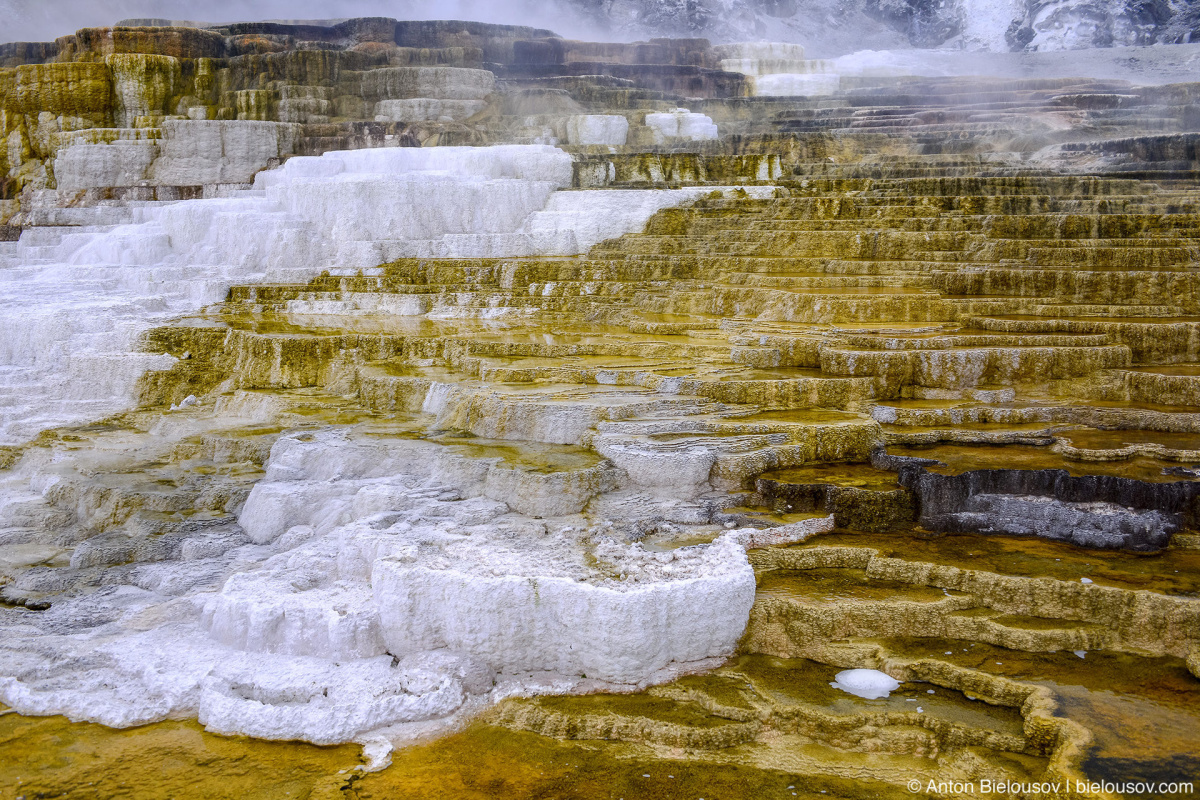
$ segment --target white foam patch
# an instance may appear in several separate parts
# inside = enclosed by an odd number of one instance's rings
[[[883,672],[871,669],[852,669],[839,672],[835,677],[835,681],[830,683],[831,686],[853,695],[867,699],[876,699],[887,698],[891,692],[900,687],[900,682]]]

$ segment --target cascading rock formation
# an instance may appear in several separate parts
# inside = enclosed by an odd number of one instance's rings
[[[793,42],[659,39],[629,43],[575,41],[531,26],[367,18],[325,23],[131,21],[0,48],[0,720],[0,795],[72,796],[88,778],[94,796],[122,796],[125,735],[146,743],[150,796],[268,796],[268,785],[311,797],[426,796],[445,784],[470,797],[712,792],[714,796],[906,797],[911,779],[945,784],[944,797],[972,797],[980,780],[1100,786],[1128,770],[1165,785],[1190,779],[1200,731],[1200,100],[1191,43],[1088,56],[1094,78],[1047,51],[970,61],[957,51],[866,51],[815,59]],[[1041,10],[1020,10],[1040,43],[1060,40]],[[976,17],[960,35],[994,37],[988,17]]]

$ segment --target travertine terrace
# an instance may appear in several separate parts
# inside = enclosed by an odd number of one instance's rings
[[[535,28],[369,18],[330,24],[243,23],[205,28],[124,24],[0,49],[0,643],[0,753],[0,793],[34,796],[207,796],[423,797],[451,785],[464,797],[527,796],[902,797],[913,779],[933,796],[979,797],[981,781],[1015,783],[1011,796],[1116,797],[1099,782],[1200,780],[1200,85],[1070,77],[919,77],[899,54],[812,61],[798,45],[669,39],[623,44],[572,41]],[[872,700],[831,685],[845,669],[879,670],[900,687]]]

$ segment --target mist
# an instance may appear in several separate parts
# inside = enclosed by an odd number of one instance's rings
[[[241,21],[284,20],[336,20],[345,18],[379,16],[400,19],[457,19],[532,26],[549,29],[568,37],[611,37],[612,31],[561,2],[554,0],[333,0],[266,0],[251,2],[231,0],[127,0],[0,0],[0,13],[6,21],[1,41],[49,41],[84,27],[109,26],[122,19],[155,18],[214,24]]]

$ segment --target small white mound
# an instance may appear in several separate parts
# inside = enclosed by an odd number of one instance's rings
[[[871,669],[853,669],[840,672],[835,676],[835,681],[829,684],[833,687],[856,696],[867,699],[878,699],[887,698],[891,692],[900,687],[900,682],[883,672]]]
[[[678,139],[695,141],[715,139],[719,136],[717,126],[709,116],[691,112],[685,108],[677,108],[669,112],[647,114],[644,123],[654,131],[656,144],[671,139]]]
[[[572,145],[607,145],[618,146],[626,143],[629,126],[627,118],[620,115],[576,115],[568,118],[566,126],[568,143]]]

